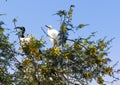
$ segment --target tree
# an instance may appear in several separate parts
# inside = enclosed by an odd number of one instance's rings
[[[1,21],[0,22],[0,85],[4,85],[5,83],[5,85],[12,84],[12,78],[11,80],[12,76],[11,73],[10,75],[7,68],[11,66],[10,65],[13,60],[10,59],[12,59],[14,55],[13,48],[13,44],[12,44],[7,40],[9,40],[9,36],[7,34],[7,37],[4,33],[4,28],[1,26],[5,23]]]
[[[60,24],[59,36],[60,46],[55,46],[51,48],[48,48],[44,50],[42,49],[46,44],[45,40],[41,38],[42,39],[37,39],[34,37],[32,37],[31,42],[27,43],[24,44],[19,52],[15,50],[14,43],[10,44],[8,40],[9,36],[6,36],[3,34],[4,30],[1,26],[0,31],[0,63],[1,63],[0,67],[2,68],[0,71],[0,82],[4,85],[8,84],[8,83],[12,85],[66,85],[66,83],[68,83],[75,84],[73,83],[78,82],[82,85],[86,85],[94,79],[96,80],[98,84],[104,85],[106,81],[102,78],[106,75],[107,75],[116,79],[118,79],[114,77],[115,72],[112,65],[111,67],[108,62],[111,62],[110,58],[106,57],[108,56],[109,45],[112,40],[113,39],[106,41],[106,38],[96,40],[92,40],[92,37],[95,37],[95,32],[91,33],[87,38],[79,37],[75,39],[70,39],[69,37],[70,33],[68,32],[73,31],[78,31],[89,24],[80,24],[76,26],[75,27],[72,23],[72,18],[74,5],[71,5],[68,11],[64,10],[60,10],[54,15],[58,15],[61,19]],[[10,74],[7,70],[8,65],[10,69],[11,67],[11,61],[13,61],[14,59],[14,63],[12,63],[16,66],[13,68],[14,72],[14,74]],[[24,58],[20,63],[20,61],[16,59],[15,55],[20,56]],[[21,34],[21,29],[20,31],[16,31],[17,35]],[[50,37],[50,36],[46,34],[46,32],[42,29],[47,36]],[[16,23],[16,19],[14,19],[14,24]],[[7,83],[6,81],[2,80],[7,80]]]

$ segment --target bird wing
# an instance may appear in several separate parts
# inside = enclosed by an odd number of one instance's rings
[[[59,32],[58,31],[54,29],[50,29],[49,31],[48,29],[48,35],[50,36],[50,40],[53,44],[54,42],[54,46],[58,46],[59,44],[59,35],[58,37]]]
[[[58,37],[58,31],[54,29],[52,29],[51,32],[51,37],[55,39]]]
[[[24,38],[20,38],[20,43],[22,46],[30,42],[32,37],[30,36],[25,36]]]

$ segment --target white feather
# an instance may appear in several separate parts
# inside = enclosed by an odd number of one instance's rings
[[[48,27],[48,34],[50,38],[50,41],[55,44],[55,43],[58,44],[59,42],[59,35],[58,37],[59,32],[57,30],[53,29],[51,25],[49,26]]]
[[[31,41],[32,37],[32,35],[28,35],[23,38],[21,36],[20,40],[20,44],[22,48],[25,44],[27,44]]]

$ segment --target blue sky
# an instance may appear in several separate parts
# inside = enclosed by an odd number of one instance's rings
[[[7,24],[5,26],[11,28],[9,29],[13,29],[14,27],[12,20],[13,18],[17,18],[18,22],[17,23],[18,26],[25,26],[26,28],[26,32],[32,34],[36,37],[39,38],[44,35],[44,39],[51,45],[49,42],[48,38],[46,38],[45,34],[42,32],[41,27],[44,27],[45,24],[50,25],[51,25],[58,30],[59,30],[59,17],[57,16],[53,16],[54,13],[61,9],[65,9],[68,10],[68,9],[71,4],[75,5],[73,19],[73,23],[74,25],[78,25],[80,23],[86,24],[90,24],[90,25],[81,30],[79,30],[76,34],[72,34],[72,38],[79,36],[86,36],[90,34],[92,32],[97,31],[96,38],[97,39],[102,38],[107,35],[107,39],[111,39],[111,38],[115,37],[115,38],[111,44],[112,48],[111,47],[109,57],[113,60],[112,65],[119,60],[120,60],[119,50],[120,48],[120,25],[120,0],[33,0],[9,0],[6,2],[3,0],[1,0],[0,3],[0,13],[4,13],[7,15],[0,18]],[[120,84],[119,82],[118,82],[113,85],[117,85]],[[119,68],[120,68],[120,64],[116,67]]]

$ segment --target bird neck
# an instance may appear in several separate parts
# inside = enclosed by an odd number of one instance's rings
[[[22,35],[21,34],[21,38],[24,38],[26,36]]]
[[[25,31],[23,30],[22,29],[21,37],[24,38],[25,36],[24,35]]]
[[[48,30],[52,30],[52,28],[48,28]]]

